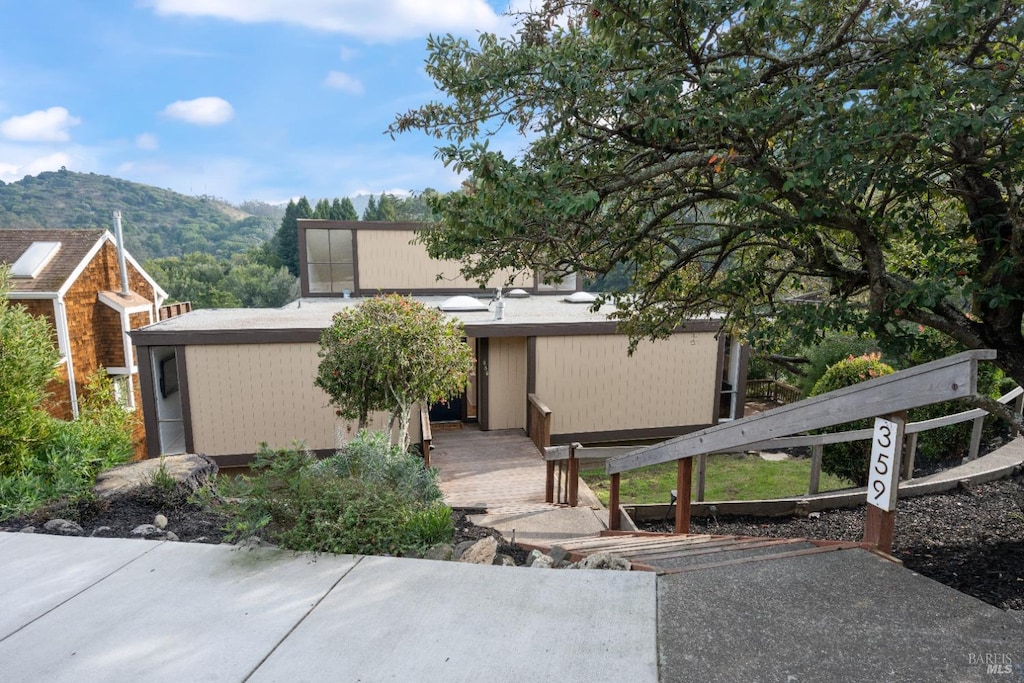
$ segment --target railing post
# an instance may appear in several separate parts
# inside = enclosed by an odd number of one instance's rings
[[[967,461],[972,461],[978,457],[982,438],[985,417],[983,416],[973,420],[973,425]]]
[[[677,493],[675,523],[675,533],[689,533],[690,526],[692,473],[692,458],[687,457],[677,460]]]
[[[913,476],[917,446],[918,437],[918,433],[916,432],[906,436],[905,447],[902,466],[902,476],[904,480],[911,480]]]
[[[608,526],[610,530],[619,530],[621,526],[620,497],[620,473],[615,473],[610,476],[609,501],[609,519]]]
[[[575,455],[576,449],[580,444],[574,443],[570,446],[568,466],[568,480],[567,484],[568,492],[568,500],[570,507],[576,507],[578,504],[579,463]]]
[[[812,445],[812,459],[808,489],[808,493],[812,495],[819,493],[821,467],[823,452],[823,444]]]
[[[885,553],[892,553],[898,491],[898,473],[893,471],[900,467],[899,459],[904,450],[904,441],[906,410],[884,417],[890,424],[876,420],[875,433],[873,437],[866,511],[863,541]]]
[[[697,502],[703,502],[705,498],[706,470],[707,458],[707,454],[702,454],[697,457],[697,483],[696,498]]]
[[[546,464],[545,500],[545,502],[550,504],[554,503],[554,485],[555,461],[548,461]]]

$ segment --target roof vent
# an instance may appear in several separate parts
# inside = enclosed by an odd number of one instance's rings
[[[11,276],[15,278],[35,278],[53,258],[61,246],[61,242],[33,242],[19,258],[12,265],[10,271]]]
[[[439,307],[440,310],[447,312],[488,311],[488,306],[476,298],[466,295],[459,295],[453,296],[445,300]]]
[[[577,291],[570,295],[563,298],[565,302],[577,304],[588,304],[596,302],[596,296],[588,292],[582,291]]]
[[[527,298],[531,295],[525,290],[520,288],[516,288],[511,290],[504,294],[504,298]]]

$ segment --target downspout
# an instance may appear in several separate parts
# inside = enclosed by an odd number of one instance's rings
[[[57,330],[59,347],[64,349],[66,357],[66,368],[68,377],[69,391],[73,418],[77,419],[79,415],[79,408],[77,398],[77,389],[74,370],[71,346],[67,323],[67,311],[63,295],[59,294],[55,300]]]

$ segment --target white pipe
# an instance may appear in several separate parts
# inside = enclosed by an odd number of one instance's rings
[[[129,295],[128,274],[126,264],[124,242],[121,219],[121,214],[119,210],[114,210],[113,214],[115,229],[121,285],[121,295]]]

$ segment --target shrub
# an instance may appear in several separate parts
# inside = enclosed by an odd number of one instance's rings
[[[809,396],[816,396],[849,386],[877,377],[892,374],[894,368],[880,361],[880,354],[876,353],[855,357],[851,356],[831,366],[812,388]],[[869,441],[863,441],[825,445],[822,455],[822,469],[831,474],[854,481],[857,486],[867,485],[871,445]],[[872,427],[872,422],[867,419],[853,422],[822,430],[818,433],[832,433]]]
[[[807,358],[809,362],[801,368],[805,374],[795,379],[795,383],[799,386],[804,395],[810,395],[818,381],[822,378],[828,369],[843,360],[852,357],[857,357],[878,351],[878,345],[876,340],[837,333],[828,333],[818,344],[801,350],[800,354]]]
[[[48,502],[62,498],[72,500],[88,497],[99,472],[127,461],[133,453],[132,433],[135,417],[122,409],[115,399],[112,382],[104,373],[95,373],[88,381],[81,399],[79,417],[72,421],[62,421],[47,416],[47,438],[34,445],[20,462],[20,468],[0,476],[0,519],[28,512]]]
[[[259,534],[284,548],[301,551],[365,554],[412,554],[454,535],[450,509],[439,503],[441,495],[435,472],[426,470],[418,459],[389,444],[386,434],[363,431],[339,453],[322,461],[300,448],[272,450],[263,443],[252,466],[253,474],[223,488],[228,513],[232,520],[229,533],[233,540]]]

